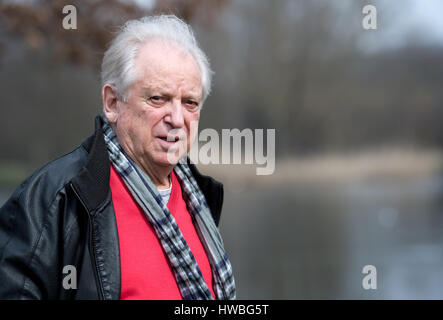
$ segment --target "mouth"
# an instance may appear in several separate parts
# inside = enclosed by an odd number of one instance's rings
[[[180,140],[180,137],[178,136],[171,136],[173,137],[169,136],[171,137],[158,137],[161,139],[165,141],[172,142],[176,142]]]
[[[166,143],[170,144],[174,144],[180,140],[180,137],[178,136],[171,136],[173,137],[169,136],[171,137],[156,137],[159,139],[165,142]]]

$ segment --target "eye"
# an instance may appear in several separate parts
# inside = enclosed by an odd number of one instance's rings
[[[152,104],[156,106],[160,106],[164,104],[166,102],[166,98],[161,96],[152,96],[148,98],[148,101]]]
[[[196,111],[199,107],[199,103],[195,101],[191,100],[185,100],[185,105],[188,110],[192,111]]]

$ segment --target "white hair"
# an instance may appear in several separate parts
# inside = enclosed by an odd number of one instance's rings
[[[202,97],[201,106],[210,93],[212,73],[207,56],[200,48],[190,26],[174,15],[145,16],[139,20],[131,20],[125,23],[116,37],[111,43],[103,58],[101,73],[102,88],[106,84],[111,84],[115,86],[118,94],[125,102],[128,98],[128,89],[137,79],[137,74],[134,68],[134,62],[138,52],[144,43],[152,39],[161,39],[179,45],[193,56],[200,70],[202,85]]]

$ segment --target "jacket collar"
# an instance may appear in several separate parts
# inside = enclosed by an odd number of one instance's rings
[[[82,145],[88,153],[88,157],[85,165],[77,176],[72,181],[84,203],[89,212],[92,214],[108,200],[110,190],[109,186],[110,172],[110,163],[107,150],[102,131],[102,123],[103,121],[99,115],[95,119],[95,130],[94,135],[88,138]]]

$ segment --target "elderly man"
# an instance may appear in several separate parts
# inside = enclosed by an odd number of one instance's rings
[[[103,112],[96,119],[95,133],[72,152],[44,166],[25,181],[0,210],[0,298],[7,299],[235,299],[235,288],[232,270],[217,228],[223,199],[223,186],[210,177],[201,175],[186,156],[195,135],[191,127],[197,125],[203,103],[210,91],[211,73],[207,58],[198,45],[189,26],[174,16],[155,16],[127,22],[105,53],[102,66],[102,90]]]

